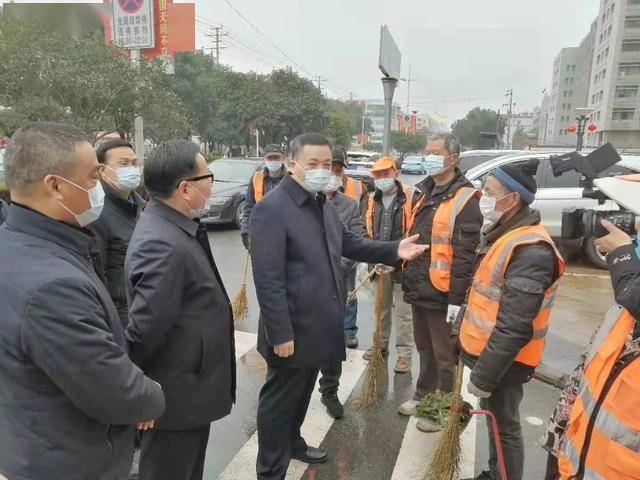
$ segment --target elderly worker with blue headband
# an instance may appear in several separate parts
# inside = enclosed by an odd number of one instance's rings
[[[518,165],[508,165],[495,169],[485,182],[480,207],[485,223],[473,281],[467,297],[467,305],[458,316],[454,330],[459,335],[453,344],[458,346],[461,359],[472,370],[467,390],[480,399],[481,408],[490,410],[497,418],[506,467],[507,478],[511,480],[523,479],[524,447],[520,422],[519,407],[523,397],[523,384],[529,381],[541,359],[551,310],[558,281],[564,270],[564,263],[549,234],[540,222],[540,213],[530,207],[534,200],[537,188],[534,176],[538,165],[537,160]],[[492,426],[488,423],[490,448],[489,471],[482,472],[477,479],[498,479],[497,456],[491,434]]]

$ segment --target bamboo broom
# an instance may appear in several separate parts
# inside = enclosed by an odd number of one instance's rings
[[[234,300],[232,305],[233,315],[236,322],[242,321],[246,319],[248,313],[247,290],[247,278],[250,261],[250,253],[246,252],[244,274],[240,289]]]
[[[372,269],[367,275],[354,289],[354,290],[349,293],[347,297],[347,304],[351,303],[356,299],[357,293],[375,274],[375,269]]]
[[[381,394],[383,394],[387,383],[387,371],[383,357],[382,350],[382,313],[383,279],[382,275],[378,275],[376,280],[377,288],[375,319],[376,323],[372,351],[372,356],[367,367],[364,380],[360,388],[354,401],[354,408],[357,410],[368,410],[372,408]]]
[[[422,480],[453,480],[458,478],[462,456],[460,441],[460,436],[463,429],[462,424],[462,408],[463,402],[461,394],[463,375],[463,362],[459,360],[456,373],[454,391],[454,395],[451,406],[449,420],[442,433],[438,444],[425,474]]]

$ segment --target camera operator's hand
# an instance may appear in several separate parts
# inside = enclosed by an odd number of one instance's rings
[[[609,233],[608,235],[594,240],[594,244],[598,250],[607,254],[622,246],[632,244],[632,240],[630,236],[609,221],[602,219],[601,224]]]

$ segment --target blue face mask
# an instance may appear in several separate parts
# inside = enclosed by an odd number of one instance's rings
[[[639,260],[640,258],[640,240],[637,240],[636,253],[636,254]]]
[[[271,173],[275,173],[281,170],[283,165],[283,161],[265,161],[265,166]]]
[[[388,192],[392,189],[395,184],[395,180],[392,178],[381,178],[383,179],[378,179],[374,181],[376,189],[380,190],[384,193]]]
[[[305,178],[302,184],[305,189],[311,193],[317,193],[321,191],[325,188],[329,181],[332,175],[331,170],[325,169],[319,168],[321,169],[315,169],[305,170]]]

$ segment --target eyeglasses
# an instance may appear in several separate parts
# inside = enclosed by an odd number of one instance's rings
[[[210,174],[189,178],[184,180],[184,181],[193,182],[202,180],[207,179],[212,185],[214,181],[214,174]]]

